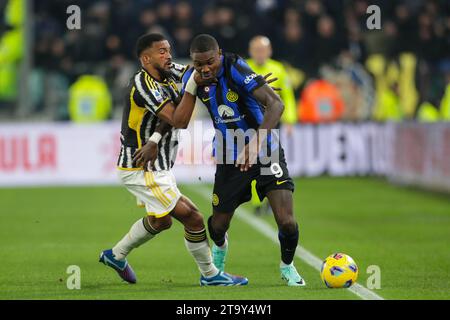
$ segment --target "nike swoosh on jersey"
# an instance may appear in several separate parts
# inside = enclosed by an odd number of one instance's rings
[[[288,181],[289,180],[278,181],[277,179],[276,184],[279,185],[280,185]]]
[[[210,98],[204,99],[202,98],[201,100],[204,102],[210,101],[209,100],[213,97],[208,97]]]

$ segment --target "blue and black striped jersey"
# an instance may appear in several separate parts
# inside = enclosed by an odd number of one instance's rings
[[[200,99],[206,107],[217,131],[220,131],[222,140],[221,145],[227,150],[232,152],[235,160],[237,155],[237,146],[234,138],[229,139],[231,130],[241,129],[245,132],[249,129],[257,130],[263,121],[264,111],[264,106],[257,101],[252,94],[254,90],[262,86],[266,83],[263,77],[253,72],[244,59],[235,54],[225,53],[221,58],[221,68],[217,76],[218,84],[207,86],[200,86],[197,90],[197,99]],[[183,84],[182,93],[184,93],[185,86],[194,69],[190,68],[184,75],[182,79]],[[213,144],[214,155],[218,145],[218,135],[217,132]]]

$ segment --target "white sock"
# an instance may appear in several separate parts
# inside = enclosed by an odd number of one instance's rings
[[[191,231],[185,230],[185,244],[187,249],[193,257],[199,269],[201,274],[205,277],[212,277],[218,274],[219,271],[212,262],[212,257],[211,252],[208,241],[206,237],[206,230],[204,229],[200,231]]]
[[[153,229],[149,231],[144,225],[144,219],[140,219],[134,223],[127,234],[113,247],[112,251],[114,255],[116,260],[123,260],[130,253],[132,249],[136,248],[153,238],[158,232]]]

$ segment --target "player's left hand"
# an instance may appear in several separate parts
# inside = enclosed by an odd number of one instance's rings
[[[157,144],[151,141],[148,141],[144,146],[137,150],[136,151],[133,155],[133,164],[139,167],[142,166],[144,169],[146,171],[154,169],[154,163],[156,160],[158,153],[159,149]]]
[[[267,74],[263,76],[263,77],[267,84],[269,84],[278,80],[278,78],[276,77],[272,77],[273,74],[271,72]],[[275,87],[271,86],[271,88],[275,91],[281,91],[282,89],[278,87]]]
[[[238,157],[235,165],[236,167],[240,167],[240,172],[248,171],[253,165],[257,163],[257,159],[259,151],[258,142],[257,144],[257,139],[251,139],[250,141],[244,148],[241,152]]]

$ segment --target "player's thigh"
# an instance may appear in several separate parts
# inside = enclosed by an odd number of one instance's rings
[[[212,200],[212,208],[214,212],[225,213],[234,212],[239,205],[250,200],[251,198],[251,182],[252,180],[249,172],[241,172],[239,168],[237,168],[233,165],[217,165],[216,170]]]
[[[295,187],[292,179],[289,174],[283,150],[281,148],[278,161],[269,163],[258,167],[259,173],[255,176],[257,193],[261,200],[268,195],[269,192],[276,190],[287,190],[292,193]]]
[[[293,215],[293,195],[292,191],[285,189],[275,189],[277,190],[272,190],[267,193],[267,197],[270,205],[274,213],[276,218],[281,216],[281,218]]]
[[[188,207],[193,211],[195,211],[199,212],[199,211],[198,207],[194,204],[194,202],[185,195],[184,194],[180,196],[180,201],[183,201],[186,205]]]

